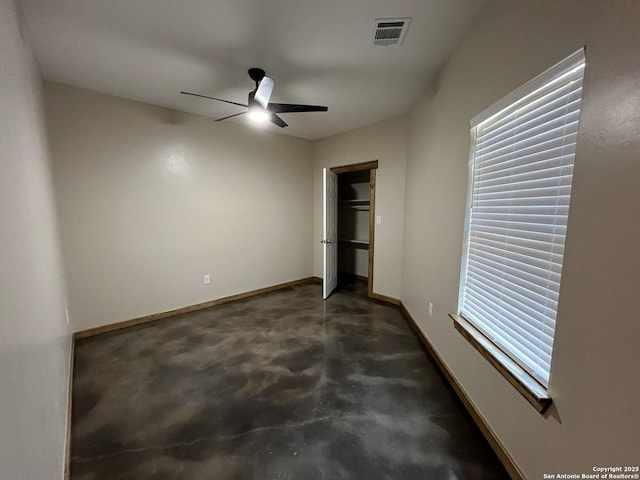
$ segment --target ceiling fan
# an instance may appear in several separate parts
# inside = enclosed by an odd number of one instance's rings
[[[181,94],[195,96],[223,102],[247,108],[247,110],[242,112],[230,115],[215,120],[220,121],[248,113],[251,119],[257,121],[264,121],[268,120],[279,127],[283,128],[288,125],[278,114],[286,113],[305,112],[324,112],[328,111],[328,107],[324,106],[295,104],[277,103],[268,103],[274,87],[275,81],[271,78],[266,76],[265,71],[259,68],[250,68],[248,71],[249,76],[255,83],[255,89],[249,92],[247,104],[244,104],[232,101],[184,91],[180,91]]]

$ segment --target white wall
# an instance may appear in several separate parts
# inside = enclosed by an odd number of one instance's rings
[[[378,169],[376,175],[376,192],[375,207],[376,215],[382,215],[382,223],[375,226],[374,279],[373,291],[376,293],[400,299],[401,287],[402,242],[404,216],[404,191],[407,137],[407,116],[402,116],[383,121],[342,134],[330,137],[314,143],[313,177],[314,181],[314,225],[313,229],[314,261],[314,275],[322,277],[322,209],[322,168],[339,166],[378,160]]]
[[[66,325],[64,285],[49,163],[49,156],[41,97],[41,79],[32,55],[21,15],[17,12],[14,0],[0,0],[0,351],[0,476],[3,480],[62,478],[65,445],[70,332]]]
[[[312,193],[311,144],[307,141],[173,111],[58,84],[46,84],[45,96],[54,162],[54,177],[60,214],[64,257],[68,280],[71,315],[78,330],[165,311],[312,275]],[[211,285],[203,285],[203,274],[211,274]]]
[[[637,47],[640,43],[640,1],[611,1],[519,2],[500,0],[490,2],[411,114],[408,152],[402,290],[403,300],[456,377],[529,479],[542,478],[544,473],[592,473],[592,467],[637,465],[640,448],[640,383],[639,323],[637,317],[640,221],[640,60]],[[586,44],[587,62],[563,278],[549,388],[554,404],[549,415],[541,416],[455,331],[446,313],[456,311],[465,204],[470,119],[503,96]],[[435,303],[433,318],[427,316],[427,301]]]

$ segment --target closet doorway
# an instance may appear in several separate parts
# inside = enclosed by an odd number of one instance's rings
[[[373,298],[375,213],[375,195],[377,160],[374,161],[325,169],[324,176],[323,247],[323,295],[326,300],[334,288],[355,281],[365,281],[367,285],[367,295]]]

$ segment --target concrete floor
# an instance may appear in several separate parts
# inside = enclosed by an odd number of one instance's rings
[[[71,476],[73,480],[158,479],[307,479],[431,479],[508,479],[507,474],[423,352],[417,340],[397,310],[367,300],[362,286],[353,285],[333,294],[325,303],[319,285],[304,285],[206,310],[79,341],[76,347],[73,396]]]

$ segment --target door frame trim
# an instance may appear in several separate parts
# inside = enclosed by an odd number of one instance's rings
[[[368,261],[368,282],[367,294],[369,298],[376,298],[373,289],[374,270],[375,234],[375,202],[376,180],[376,171],[378,167],[378,160],[371,161],[329,168],[332,172],[337,174],[370,170],[370,201],[369,224],[369,238]]]

